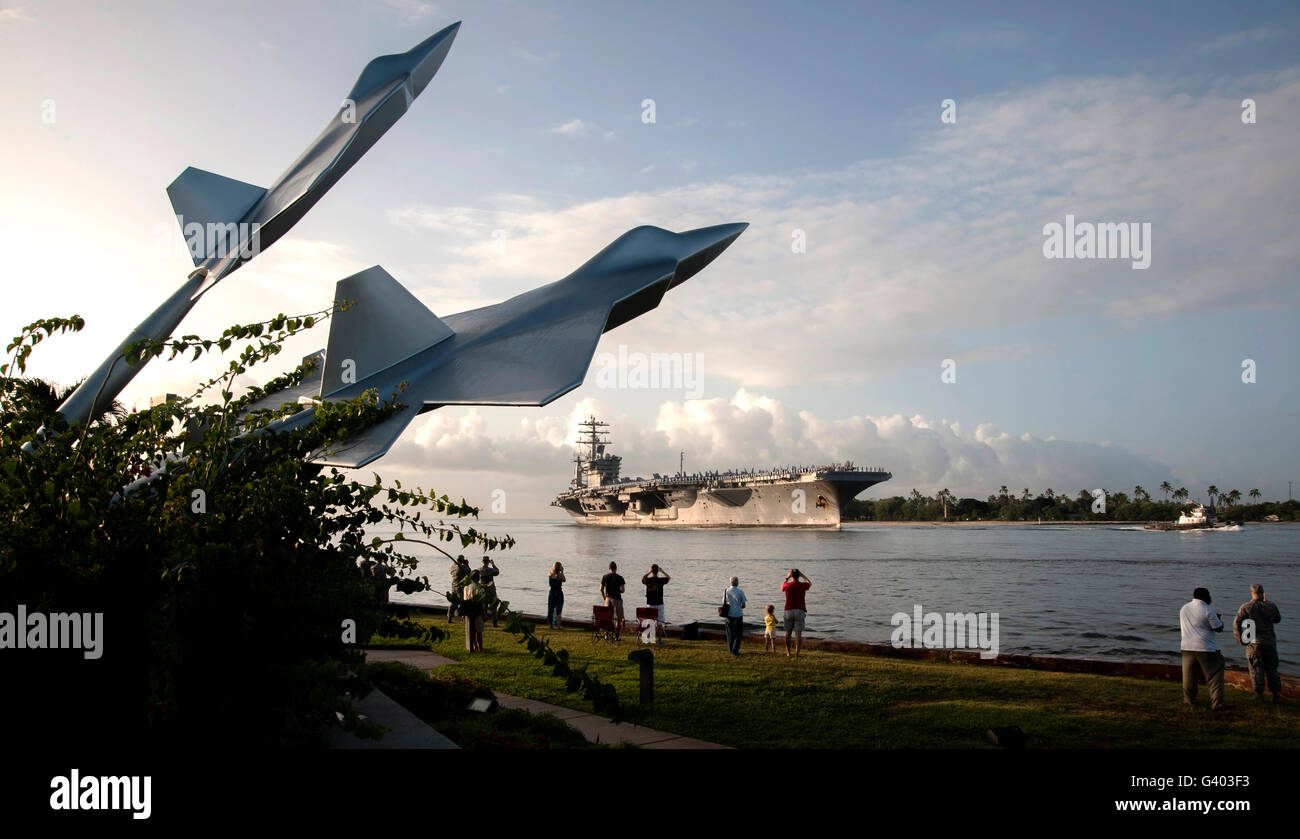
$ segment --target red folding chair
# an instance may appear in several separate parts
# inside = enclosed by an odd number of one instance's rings
[[[643,643],[658,643],[658,621],[659,613],[657,607],[638,607],[635,611],[640,636]]]
[[[615,618],[615,607],[593,605],[593,639],[619,641],[619,628]]]

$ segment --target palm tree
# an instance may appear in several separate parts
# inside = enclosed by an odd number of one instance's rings
[[[1165,495],[1167,503],[1169,496],[1174,490],[1169,481],[1163,481],[1159,488]]]
[[[1137,501],[1149,501],[1150,497],[1146,490],[1140,485],[1134,486],[1134,499]]]
[[[1241,493],[1238,490],[1234,489],[1227,494],[1227,498],[1229,506],[1236,506],[1241,497]]]
[[[1022,492],[1022,500],[1027,502],[1030,497],[1030,492],[1029,488],[1024,488]]]
[[[946,487],[938,493],[939,500],[943,503],[943,517],[946,522],[948,517],[947,504],[948,500],[952,497],[950,492]]]
[[[1045,497],[1050,501],[1054,499],[1055,495],[1053,489],[1047,488],[1044,493]]]
[[[1256,488],[1252,488],[1248,494],[1252,500],[1257,503],[1262,493]]]
[[[922,498],[924,497],[919,491],[914,488],[911,492],[911,496],[915,504],[916,513],[915,514],[915,519],[919,521],[921,517],[920,512],[920,506]]]
[[[1209,496],[1210,506],[1215,507],[1215,498],[1219,493],[1216,485],[1210,485],[1207,489],[1207,495]]]
[[[1181,487],[1173,493],[1173,495],[1175,502],[1185,501],[1189,496],[1189,492],[1185,487]]]
[[[15,423],[7,430],[17,435],[26,435],[35,433],[42,423],[42,419],[52,416],[58,408],[85,380],[83,379],[71,385],[61,386],[41,378],[34,377],[13,380],[14,392],[18,398],[37,408],[24,423]],[[115,400],[101,409],[97,415],[91,423],[122,422],[130,413],[120,401]]]

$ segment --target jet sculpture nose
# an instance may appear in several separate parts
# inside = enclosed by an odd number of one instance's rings
[[[748,227],[748,223],[730,223],[691,230],[678,234],[681,242],[683,255],[680,259],[677,270],[669,288],[673,288],[690,278],[704,268],[728,247]]]
[[[410,61],[409,82],[412,98],[418,96],[437,72],[447,55],[462,22],[456,22],[433,35],[407,52],[406,56]]]

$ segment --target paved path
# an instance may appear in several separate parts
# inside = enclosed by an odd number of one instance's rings
[[[617,724],[606,718],[589,713],[494,691],[501,707],[522,709],[534,714],[550,713],[580,731],[589,742],[611,744],[627,742],[649,749],[724,749],[730,747],[626,723]],[[399,661],[426,671],[455,662],[455,660],[427,651],[403,649],[366,649],[367,661]]]
[[[436,730],[385,694],[377,690],[373,690],[357,703],[359,712],[371,720],[389,729],[380,740],[357,737],[336,727],[330,729],[328,747],[332,749],[455,749],[459,748],[454,742]]]

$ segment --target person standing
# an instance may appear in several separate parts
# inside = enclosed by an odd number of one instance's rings
[[[764,618],[765,624],[765,630],[764,634],[765,642],[765,652],[776,653],[775,640],[775,633],[777,626],[777,621],[774,612],[774,604],[767,604]]]
[[[559,627],[564,600],[562,585],[566,580],[562,564],[557,561],[553,565],[548,577],[549,590],[548,599],[548,612],[547,616],[550,627],[554,629]]]
[[[459,555],[451,564],[449,570],[451,582],[451,590],[458,593],[465,587],[467,580],[471,573],[468,560],[463,555]],[[449,606],[448,613],[448,623],[453,622],[457,608],[454,603]]]
[[[1236,641],[1247,647],[1247,659],[1256,701],[1263,699],[1265,686],[1272,694],[1274,704],[1278,702],[1281,690],[1279,663],[1274,625],[1281,621],[1280,611],[1275,603],[1268,601],[1261,584],[1254,584],[1250,586],[1251,600],[1241,606],[1234,619],[1233,630]],[[1253,626],[1242,627],[1245,621],[1253,621]]]
[[[787,657],[791,657],[790,642],[792,630],[795,636],[794,658],[800,655],[802,633],[805,627],[806,611],[805,594],[813,583],[796,568],[790,571],[782,585],[785,596],[784,624],[785,628],[785,645]]]
[[[617,565],[612,560],[609,564],[609,573],[603,576],[601,581],[600,590],[606,606],[613,606],[615,610],[615,617],[621,627],[624,621],[623,594],[625,587],[625,579],[617,573]]]
[[[482,596],[481,575],[479,571],[472,571],[470,576],[462,591],[462,595],[465,602],[463,610],[465,615],[467,630],[467,651],[483,651],[483,631],[485,623],[484,604]]]
[[[498,626],[498,615],[497,610],[498,602],[497,591],[495,585],[495,578],[500,574],[500,570],[489,556],[484,556],[479,573],[481,585],[485,592],[489,610],[494,627]]]
[[[1224,630],[1224,625],[1219,614],[1210,607],[1211,597],[1207,588],[1199,587],[1194,590],[1193,599],[1183,606],[1180,611],[1181,648],[1184,703],[1191,707],[1197,694],[1196,667],[1202,672],[1209,687],[1212,709],[1216,711],[1224,710],[1226,706],[1224,699],[1224,659],[1213,634]]]
[[[642,577],[642,581],[646,589],[646,602],[647,606],[656,608],[658,612],[656,638],[658,642],[662,644],[662,634],[663,628],[666,623],[663,595],[663,588],[672,579],[666,572],[662,572],[658,564],[652,564],[648,573]]]
[[[724,600],[728,608],[728,615],[726,619],[726,634],[729,652],[734,656],[738,656],[743,632],[743,611],[747,603],[745,594],[738,584],[738,577],[732,576],[730,580],[730,586],[724,591]]]

